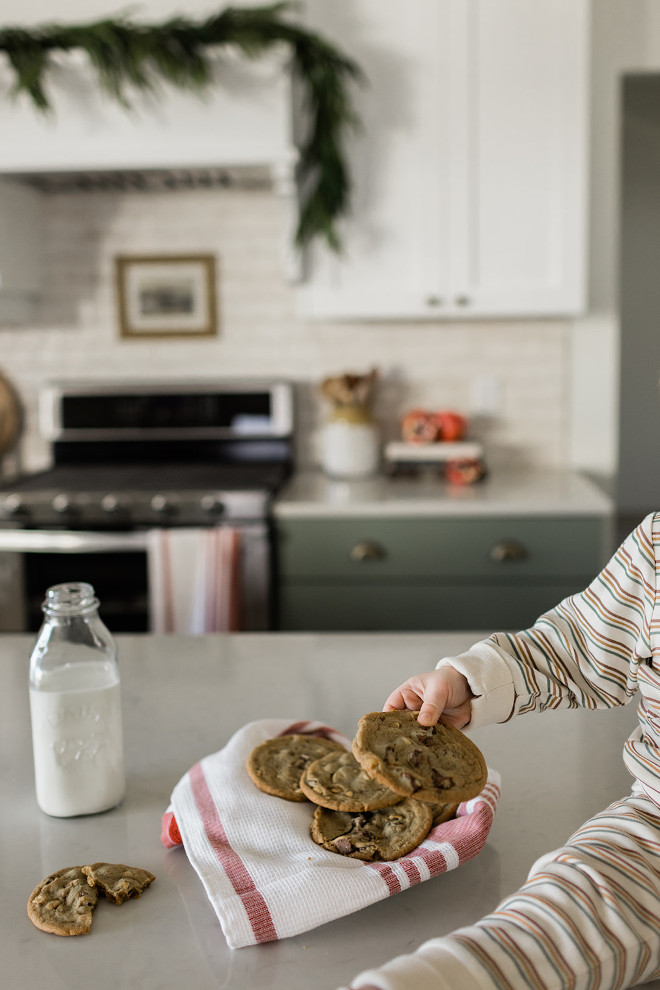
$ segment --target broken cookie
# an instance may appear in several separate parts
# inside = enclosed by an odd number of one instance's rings
[[[73,866],[56,871],[40,882],[30,895],[27,906],[27,912],[30,919],[36,927],[45,932],[65,936],[81,935],[89,932],[98,898],[98,893],[89,884],[80,866]]]
[[[87,934],[90,930],[98,898],[98,890],[103,890],[107,899],[116,904],[121,904],[130,897],[139,896],[155,879],[154,875],[144,869],[117,864],[99,862],[89,865],[64,868],[51,874],[38,884],[30,895],[27,906],[28,917],[36,927],[45,932],[65,936]]]
[[[121,864],[98,862],[81,868],[91,888],[98,887],[105,892],[106,898],[116,904],[120,904],[131,897],[140,895],[154,880],[155,876],[146,870]]]

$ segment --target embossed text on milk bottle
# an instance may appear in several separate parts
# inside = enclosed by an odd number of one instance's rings
[[[109,809],[122,801],[125,789],[119,672],[114,641],[98,615],[98,601],[90,584],[73,583],[49,588],[44,605],[44,622],[31,658],[30,677],[30,700],[37,803],[46,814],[62,817],[94,813]]]

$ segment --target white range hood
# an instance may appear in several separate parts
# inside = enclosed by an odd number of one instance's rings
[[[214,83],[200,96],[157,82],[156,96],[127,89],[131,109],[124,108],[102,91],[86,56],[81,52],[55,54],[45,82],[53,111],[46,115],[37,110],[25,94],[12,98],[13,74],[6,60],[0,60],[0,174],[23,174],[55,172],[195,168],[226,166],[269,166],[277,172],[291,168],[296,156],[292,140],[291,83],[286,50],[253,60],[223,50],[214,56]]]
[[[164,187],[178,188],[181,177],[216,175],[223,169],[265,174],[274,191],[285,199],[287,207],[282,235],[282,261],[285,278],[296,282],[300,273],[300,259],[293,241],[298,220],[295,175],[297,152],[293,141],[292,92],[288,50],[283,47],[253,61],[223,49],[214,56],[213,83],[201,96],[159,83],[155,95],[127,90],[131,108],[124,108],[102,91],[87,58],[81,51],[53,55],[46,82],[51,113],[41,113],[26,95],[11,96],[14,77],[6,58],[0,55],[0,325],[29,323],[34,317],[41,289],[41,195],[59,182],[72,176],[98,183],[109,177],[129,177],[129,186],[138,172],[151,184],[160,176]]]

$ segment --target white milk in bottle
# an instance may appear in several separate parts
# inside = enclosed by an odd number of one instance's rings
[[[45,813],[59,818],[101,812],[116,806],[124,797],[125,787],[119,670],[114,641],[98,614],[99,603],[91,585],[84,583],[68,583],[48,588],[43,606],[44,620],[30,660],[30,703],[37,803]]]

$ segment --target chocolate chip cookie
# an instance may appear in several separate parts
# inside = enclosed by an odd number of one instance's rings
[[[98,862],[81,868],[90,887],[103,889],[107,899],[116,904],[120,904],[131,897],[140,895],[156,879],[153,874],[146,870],[121,864]]]
[[[64,936],[82,935],[89,933],[99,893],[89,885],[87,878],[79,865],[61,869],[51,874],[39,883],[30,895],[27,906],[27,913],[34,925],[42,931]]]
[[[314,841],[328,850],[348,857],[365,861],[389,861],[397,859],[417,847],[429,833],[433,816],[429,805],[409,798],[392,807],[375,811],[354,813],[334,810],[317,807],[310,827],[311,836]]]
[[[352,812],[371,811],[389,807],[399,803],[402,799],[401,795],[368,775],[350,752],[341,750],[328,753],[310,764],[303,772],[300,779],[300,789],[307,798],[318,805],[330,809]]]
[[[433,814],[432,827],[433,828],[455,817],[459,804],[457,803],[448,804],[438,803],[427,803]]]
[[[373,712],[363,716],[359,721],[353,745],[353,754],[368,774],[403,796],[410,796],[429,803],[458,803],[476,796],[483,788],[487,779],[487,769],[483,755],[476,745],[460,730],[440,722],[433,726],[420,726],[417,720],[418,712],[398,711]]]
[[[300,788],[301,774],[309,764],[331,751],[348,752],[341,744],[330,739],[300,734],[292,734],[266,740],[254,748],[246,763],[246,771],[258,788],[267,793],[292,801],[302,802],[308,799]]]
[[[64,868],[49,875],[34,889],[28,900],[27,911],[29,918],[37,928],[50,933],[65,936],[87,934],[90,930],[100,890],[104,891],[107,899],[119,905],[132,896],[139,896],[155,879],[154,875],[143,869],[124,865],[99,862],[89,865]]]

